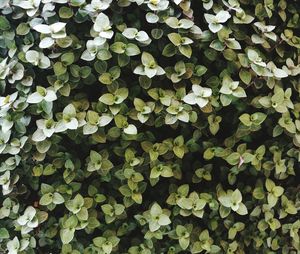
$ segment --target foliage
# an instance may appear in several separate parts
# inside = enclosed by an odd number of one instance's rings
[[[219,253],[234,254],[274,253],[295,254],[300,252],[299,228],[300,192],[299,178],[300,152],[300,2],[295,0],[53,0],[0,0],[0,253],[19,254],[47,253],[98,254],[123,253],[134,254]]]

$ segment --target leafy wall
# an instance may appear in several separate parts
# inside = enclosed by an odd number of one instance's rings
[[[19,254],[44,253],[99,254],[222,253],[233,254],[272,253],[295,254],[300,252],[299,230],[300,188],[299,182],[300,140],[300,56],[300,2],[295,0],[171,0],[0,0],[0,190],[0,253]]]

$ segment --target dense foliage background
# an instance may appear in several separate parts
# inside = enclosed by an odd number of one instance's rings
[[[295,254],[300,252],[299,228],[300,192],[299,178],[300,144],[300,36],[300,2],[296,0],[171,0],[0,0],[0,182],[2,194],[0,198],[0,253],[61,253],[65,254],[96,253],[100,254],[121,253],[135,254],[212,253],[242,254],[267,253]]]

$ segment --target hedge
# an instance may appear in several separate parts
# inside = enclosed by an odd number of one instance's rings
[[[294,254],[300,253],[299,227],[300,191],[299,177],[300,145],[300,2],[295,0],[43,0],[0,0],[0,165],[0,253],[17,254],[82,254],[173,254],[177,253]]]

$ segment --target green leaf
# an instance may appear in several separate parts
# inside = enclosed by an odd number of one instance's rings
[[[218,51],[223,51],[225,49],[225,45],[219,40],[214,40],[210,45],[210,47]]]
[[[63,64],[62,62],[56,62],[53,67],[54,71],[56,76],[58,76],[62,75],[66,73],[67,69]]]
[[[250,84],[252,78],[251,73],[251,72],[244,69],[241,69],[239,73],[239,76],[244,83],[248,85]]]
[[[122,54],[124,53],[126,48],[126,44],[122,42],[117,42],[113,43],[110,47],[110,49],[114,52],[118,54]]]
[[[170,43],[166,45],[163,50],[162,55],[168,57],[174,56],[175,55],[177,51],[175,46],[171,43]]]
[[[262,121],[263,123],[267,117],[267,115],[266,114],[259,112],[257,112],[251,115],[251,121],[256,125],[261,125]]]
[[[210,251],[212,254],[217,253],[218,253],[222,250],[221,249],[219,246],[215,245],[211,245],[210,250]]]
[[[39,203],[44,206],[46,206],[52,203],[53,201],[53,194],[51,193],[46,193],[48,194],[43,195],[40,200]]]
[[[73,11],[72,9],[65,6],[62,6],[59,10],[59,16],[64,19],[68,19],[72,17],[73,15]]]
[[[268,203],[270,206],[270,207],[274,207],[276,204],[278,200],[278,198],[274,195],[270,193],[269,193],[267,197]]]
[[[110,52],[108,51],[110,50],[104,49],[100,49],[97,55],[97,58],[100,60],[105,61],[110,59],[111,57],[112,59],[112,56]]]
[[[190,45],[180,45],[182,46],[178,46],[180,47],[178,48],[181,54],[182,54],[188,58],[190,58],[192,54],[192,49]]]
[[[64,229],[61,229],[60,232],[60,237],[63,244],[67,244],[70,243],[73,239],[74,238],[75,228],[68,228]]]
[[[102,84],[104,84],[108,85],[112,84],[113,80],[113,78],[111,74],[109,73],[102,73],[104,74],[100,75],[99,80]]]
[[[271,180],[268,178],[267,177],[265,184],[266,188],[268,192],[271,192],[275,186],[275,183]]]
[[[171,221],[167,215],[163,214],[162,213],[159,217],[158,223],[163,226],[165,225],[169,225],[171,222]]]
[[[125,54],[119,54],[118,57],[118,63],[119,67],[123,67],[129,64],[130,60],[130,57]]]
[[[183,158],[184,156],[185,150],[183,146],[175,146],[173,149],[174,154],[179,158]]]
[[[30,30],[30,28],[28,24],[26,23],[20,23],[17,28],[16,31],[17,34],[20,35],[24,35],[28,34],[28,33]]]
[[[256,188],[255,188],[252,194],[254,198],[258,199],[259,200],[263,199],[265,196],[263,189],[264,188],[258,187]]]
[[[179,238],[179,244],[182,249],[185,250],[188,248],[190,241],[189,239],[185,238]]]
[[[6,17],[4,16],[0,16],[0,30],[8,30],[10,28],[10,24]]]
[[[102,95],[99,99],[99,101],[107,105],[113,105],[114,103],[114,96],[111,94],[107,94],[109,93]]]
[[[159,204],[157,203],[155,203],[151,206],[150,213],[152,216],[156,216],[162,214],[162,210]]]
[[[195,72],[194,70],[195,74],[196,75],[200,77],[204,75],[207,71],[207,68],[205,66],[201,65],[197,65],[196,67],[195,65]]]
[[[237,87],[232,93],[232,95],[236,97],[241,98],[247,97],[247,96],[244,89],[240,87]]]
[[[233,203],[240,203],[242,200],[242,196],[240,191],[238,190],[240,189],[236,189],[231,195],[231,199]]]
[[[53,203],[56,204],[60,204],[64,203],[65,200],[64,199],[62,195],[56,192],[53,194]]]
[[[238,210],[236,212],[240,215],[244,215],[248,214],[248,211],[246,206],[242,203],[240,203],[239,206]]]
[[[237,165],[239,163],[241,155],[239,153],[235,152],[231,154],[226,158],[226,161],[231,165]]]
[[[70,65],[74,62],[75,58],[74,54],[71,52],[70,52],[63,54],[61,57],[61,61],[64,66],[66,66]]]
[[[283,194],[284,190],[284,188],[280,186],[275,186],[272,190],[274,194],[274,196],[279,197]]]
[[[127,44],[125,51],[125,54],[128,56],[135,56],[140,54],[141,52],[138,46],[132,43],[128,43],[130,44]]]
[[[119,78],[121,73],[121,69],[117,66],[115,66],[109,69],[109,73],[110,73],[114,81],[115,80]]]
[[[9,234],[8,230],[5,228],[0,228],[0,239],[8,239],[10,237]]]
[[[251,120],[251,116],[249,114],[245,113],[243,114],[239,117],[239,120],[246,126],[251,126],[252,124]]]
[[[181,43],[181,39],[182,39],[180,35],[176,33],[172,33],[168,34],[168,37],[171,42],[176,46],[180,46],[182,42]]]
[[[142,54],[141,61],[142,59],[142,64],[145,66],[149,66],[155,64],[155,60],[153,56],[151,54],[147,52],[143,52]]]

